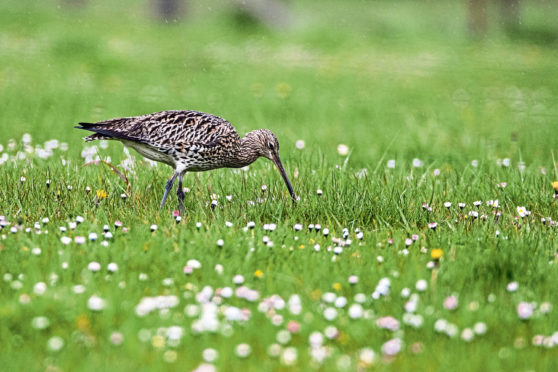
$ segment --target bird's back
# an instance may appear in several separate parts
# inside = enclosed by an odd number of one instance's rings
[[[231,124],[224,119],[214,115],[195,111],[180,111],[164,111],[141,116],[120,118],[93,123],[80,123],[81,127],[78,128],[92,131],[96,133],[85,138],[86,142],[101,139],[114,139],[119,140],[132,147],[148,158],[176,166],[178,162],[194,170],[205,170],[217,167],[225,162],[228,155],[233,153],[240,140],[239,135]],[[161,153],[168,157],[161,158],[157,153]]]
[[[86,140],[109,139],[121,139],[140,142],[156,146],[174,145],[181,142],[192,142],[208,144],[227,138],[233,139],[239,135],[229,122],[215,115],[194,111],[177,111],[164,111],[140,116],[111,119],[94,123],[80,123],[83,129],[91,130],[97,133],[85,138]]]

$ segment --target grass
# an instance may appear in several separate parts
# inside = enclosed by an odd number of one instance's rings
[[[555,125],[558,82],[555,44],[509,40],[494,27],[485,41],[467,41],[462,2],[433,2],[429,9],[412,2],[295,2],[293,28],[278,33],[236,21],[214,1],[207,7],[194,4],[187,22],[161,25],[149,18],[145,4],[97,2],[86,8],[56,8],[53,2],[36,3],[8,1],[0,4],[0,145],[9,160],[0,164],[0,213],[9,223],[0,232],[0,360],[5,370],[191,370],[201,365],[206,348],[218,350],[214,365],[220,370],[353,370],[363,368],[386,370],[556,370],[556,346],[538,346],[539,340],[549,344],[558,330],[556,282],[557,228],[540,218],[558,220],[551,182],[557,180]],[[261,159],[245,171],[221,170],[187,175],[186,216],[177,224],[173,216],[175,197],[162,209],[157,208],[170,167],[150,165],[133,153],[133,170],[122,167],[127,156],[118,142],[97,150],[129,178],[129,186],[105,165],[83,166],[81,133],[71,127],[78,122],[142,114],[167,109],[195,109],[227,117],[241,133],[258,128],[271,128],[280,139],[282,160],[301,199],[296,205],[290,202],[284,184],[270,162]],[[218,297],[217,330],[197,332],[201,324],[211,329],[211,307],[198,304],[207,288],[239,287],[232,280],[239,273],[260,298]],[[547,2],[525,4],[524,26],[554,32]],[[178,306],[140,316],[135,313],[142,298],[161,295],[178,296]],[[68,149],[55,148],[46,159],[34,148],[53,138],[68,144]],[[261,312],[262,301],[275,294],[287,302],[284,308]],[[382,345],[395,338],[404,342],[396,356],[383,356]],[[412,298],[423,323],[411,325],[404,307]],[[353,243],[337,255],[332,251],[346,227]],[[390,315],[401,323],[398,331],[380,329],[377,320]],[[376,299],[371,297],[382,277],[391,280],[389,294]],[[342,308],[326,301],[328,291],[348,300]],[[535,312],[522,321],[516,309],[523,301]],[[317,331],[323,335],[323,348],[310,348],[310,336]],[[250,356],[239,359],[235,348],[244,342],[252,347]],[[361,317],[350,318],[359,294],[364,294]],[[477,323],[486,324],[487,332],[464,340]],[[181,326],[184,332],[177,343],[168,332],[168,327]],[[202,265],[188,276],[183,269],[192,258]],[[497,222],[487,201],[497,199],[501,215]],[[444,300],[456,294],[458,308],[446,310]],[[97,295],[106,302],[103,311],[90,310]],[[376,353],[371,366],[361,352],[368,347]],[[298,332],[285,336],[290,320],[301,326]],[[453,325],[436,332],[435,323],[444,318]],[[282,344],[278,357],[270,356],[268,348],[272,344]],[[108,225],[113,236],[104,247],[103,225]],[[532,212],[529,217],[516,218],[518,205]],[[342,143],[351,149],[347,156],[338,155],[337,146]],[[430,254],[438,247],[444,253],[436,263]],[[72,231],[69,226],[79,215],[85,219]],[[336,319],[327,320],[328,308],[337,308]],[[322,224],[321,232],[308,231],[308,224]],[[301,313],[289,299],[300,296]],[[263,224],[277,224],[275,231],[263,231]],[[414,235],[418,238],[407,250],[405,240]],[[21,139],[26,132],[32,136],[27,148]],[[106,267],[114,261],[119,269],[111,274]],[[420,279],[426,280],[427,290],[416,289]],[[88,268],[91,262],[101,264],[98,273]],[[250,315],[238,321],[237,308]],[[243,230],[250,220],[256,223],[254,230]],[[306,141],[303,150],[294,146],[298,139]],[[86,239],[93,232],[99,235],[95,243]],[[74,242],[78,235],[86,238],[84,245]],[[349,276],[358,276],[358,284],[349,284]],[[210,208],[211,198],[218,198],[218,207]],[[296,223],[304,224],[301,232],[292,230]],[[422,209],[423,202],[432,206],[432,213]],[[395,160],[395,168],[387,168],[387,160]],[[487,219],[470,217],[471,210]],[[400,296],[405,287],[414,295]],[[128,231],[113,226],[119,220]],[[424,164],[413,168],[414,157]],[[499,165],[507,157],[511,166]],[[435,232],[427,225],[437,221]],[[263,243],[267,235],[274,245]],[[517,281],[516,291],[507,286]]]

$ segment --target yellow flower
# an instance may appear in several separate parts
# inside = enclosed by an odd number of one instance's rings
[[[152,337],[152,345],[156,348],[163,348],[165,345],[166,344],[165,339],[163,336],[157,335]]]
[[[108,196],[107,192],[102,189],[96,191],[96,195],[98,199],[103,199],[107,197]]]
[[[300,245],[299,247],[300,249],[304,249],[306,247],[304,245]]]
[[[278,94],[280,98],[287,98],[290,94],[292,90],[291,86],[288,83],[282,82],[283,83],[279,83],[276,88]]]
[[[85,331],[89,329],[90,327],[90,321],[87,315],[83,314],[80,314],[76,319],[76,327],[80,330]]]
[[[558,181],[554,181],[553,183],[552,181],[552,186],[556,194],[558,194]]]
[[[341,290],[341,284],[337,282],[333,284],[333,288],[337,291]]]
[[[264,276],[263,272],[261,271],[263,270],[259,270],[259,269],[255,271],[254,274],[255,277],[260,278]]]
[[[441,249],[434,249],[431,251],[431,255],[432,259],[437,260],[441,258],[443,254],[443,250]]]

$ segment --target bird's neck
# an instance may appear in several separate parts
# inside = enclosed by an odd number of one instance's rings
[[[239,143],[235,150],[234,155],[229,158],[228,167],[233,168],[239,168],[247,166],[251,164],[258,159],[259,155],[253,143],[252,138],[247,136],[243,138],[242,137]]]

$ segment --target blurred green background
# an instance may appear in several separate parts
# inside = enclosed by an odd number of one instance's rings
[[[337,144],[346,143],[352,152],[351,163],[358,167],[377,163],[384,157],[406,160],[419,157],[425,161],[509,157],[538,165],[551,165],[552,151],[557,148],[556,132],[558,83],[558,1],[511,1],[517,12],[506,15],[506,2],[496,1],[252,1],[178,1],[179,8],[162,15],[157,9],[164,1],[51,1],[5,0],[0,3],[0,129],[4,141],[30,133],[37,142],[55,138],[69,142],[72,153],[81,151],[80,132],[71,128],[77,122],[138,115],[166,109],[194,109],[226,117],[242,133],[257,128],[269,128],[277,133],[285,152],[299,139],[304,139],[309,147],[335,157]],[[106,153],[118,156],[122,148],[112,145]]]

